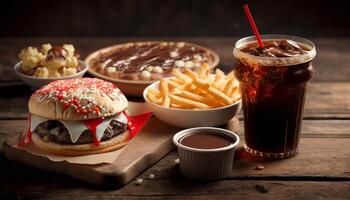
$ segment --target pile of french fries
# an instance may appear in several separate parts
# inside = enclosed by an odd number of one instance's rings
[[[216,69],[215,74],[210,74],[210,70],[208,64],[203,64],[200,68],[198,73],[194,72],[186,67],[183,72],[177,69],[173,69],[172,72],[173,77],[163,78],[160,80],[159,89],[153,88],[149,88],[146,95],[149,101],[162,106],[170,108],[185,109],[208,109],[226,106],[234,103],[240,100],[241,96],[239,90],[239,83],[235,77],[233,71],[226,75],[220,69]]]

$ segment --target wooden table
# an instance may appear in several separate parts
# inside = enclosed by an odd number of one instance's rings
[[[0,162],[1,166],[0,177],[0,199],[7,198],[82,198],[86,199],[107,198],[198,199],[208,199],[212,198],[229,199],[350,199],[350,38],[310,38],[317,45],[318,57],[313,61],[317,72],[309,88],[305,110],[299,154],[289,159],[260,163],[265,166],[263,170],[253,170],[259,162],[246,157],[242,149],[237,152],[237,157],[231,177],[221,181],[209,182],[194,181],[186,178],[180,174],[178,166],[174,161],[177,157],[177,152],[173,151],[138,177],[144,180],[141,185],[135,185],[134,180],[119,190],[108,190],[97,188],[85,183],[66,176],[36,169],[6,160],[2,152],[2,143],[6,137],[21,130],[27,114],[27,101],[31,91],[19,81],[12,69],[16,61],[19,50],[26,46],[49,42],[58,44],[68,42],[73,43],[80,51],[83,58],[90,52],[99,48],[124,41],[145,40],[150,38],[87,38],[81,39],[67,38],[30,39],[0,39],[0,86],[1,90],[0,105]],[[218,52],[221,58],[221,68],[229,72],[233,65],[232,47],[237,38],[176,38],[176,40],[190,41],[204,45]],[[148,178],[150,174],[156,175],[153,179]],[[241,126],[240,134],[242,138],[243,127]]]

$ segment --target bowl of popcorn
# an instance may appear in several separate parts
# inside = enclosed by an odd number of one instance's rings
[[[57,80],[76,78],[82,77],[85,73],[87,71],[87,67],[83,61],[79,60],[79,56],[80,55],[76,54],[74,46],[70,44],[66,44],[59,46],[53,46],[50,44],[44,44],[39,48],[30,46],[21,50],[19,54],[20,61],[13,67],[16,73],[22,81],[33,89],[37,89],[47,84],[52,81]]]
[[[241,95],[239,89],[239,83],[232,72],[226,75],[221,70],[216,69],[214,74],[209,74],[209,65],[203,64],[198,73],[186,68],[183,73],[177,69],[172,70],[173,77],[164,78],[148,86],[143,92],[143,96],[149,109],[153,111],[155,116],[165,123],[175,126],[185,128],[204,126],[219,126],[225,124],[238,114],[241,109]]]

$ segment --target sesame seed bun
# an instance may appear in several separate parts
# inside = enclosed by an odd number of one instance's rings
[[[120,148],[127,144],[128,141],[130,136],[130,131],[126,131],[108,140],[101,142],[100,145],[96,146],[96,145],[92,143],[84,144],[68,145],[64,145],[56,143],[44,141],[41,137],[36,134],[32,134],[32,140],[36,146],[50,153],[59,155],[68,156],[77,156],[103,153],[112,151]]]
[[[77,78],[79,79],[60,80],[52,82],[33,93],[29,101],[28,105],[30,113],[49,119],[64,120],[85,120],[111,116],[123,111],[127,108],[128,104],[126,98],[118,88],[112,83],[95,78]]]

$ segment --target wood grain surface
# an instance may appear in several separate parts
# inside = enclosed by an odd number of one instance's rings
[[[236,160],[232,174],[229,178],[221,181],[205,182],[191,180],[181,175],[178,165],[175,161],[178,156],[176,150],[170,153],[119,190],[108,190],[104,188],[99,188],[78,180],[59,174],[8,161],[2,152],[2,144],[6,137],[21,131],[27,112],[27,100],[32,92],[21,83],[12,71],[13,64],[18,60],[17,55],[19,50],[25,46],[38,44],[46,42],[61,43],[75,43],[84,58],[90,51],[106,46],[126,41],[147,40],[155,38],[40,38],[26,39],[0,39],[0,87],[2,95],[0,97],[0,161],[2,170],[0,172],[0,199],[25,199],[29,198],[52,199],[95,199],[99,198],[112,199],[278,199],[349,199],[350,195],[350,52],[350,38],[310,38],[316,45],[318,54],[314,61],[314,65],[317,71],[315,76],[309,86],[305,108],[299,154],[291,159],[272,161],[262,161],[252,158],[239,148],[236,155]],[[191,41],[211,48],[221,56],[221,68],[228,72],[232,68],[234,60],[232,54],[232,47],[237,38],[174,38],[178,40]],[[244,139],[242,121],[242,115],[240,115],[240,126],[239,135]],[[264,170],[254,170],[258,164],[264,165]],[[135,179],[143,179],[142,185],[135,185]]]

